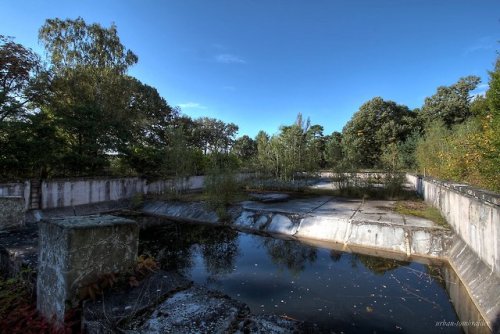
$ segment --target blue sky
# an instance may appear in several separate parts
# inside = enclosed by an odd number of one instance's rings
[[[278,131],[280,125],[292,123],[299,112],[325,127],[325,134],[340,130],[363,103],[377,95],[414,108],[421,106],[425,97],[433,94],[438,86],[451,84],[463,76],[475,74],[484,80],[477,92],[484,91],[500,45],[500,0],[301,0],[251,0],[105,1],[1,0],[0,18],[0,34],[15,36],[17,42],[44,53],[37,40],[38,30],[47,18],[74,18],[81,16],[89,23],[97,22],[104,26],[116,23],[122,43],[139,55],[139,63],[130,70],[130,74],[147,84],[154,86],[171,105],[181,106],[183,112],[193,117],[208,116],[239,124],[239,135],[247,134],[254,137],[260,129],[272,134]]]

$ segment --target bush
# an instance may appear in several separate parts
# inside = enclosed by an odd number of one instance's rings
[[[215,211],[221,220],[225,221],[229,218],[228,215],[227,208],[237,199],[240,189],[239,183],[233,170],[222,168],[215,168],[205,177],[204,193],[206,198],[206,202],[210,210],[215,210]]]

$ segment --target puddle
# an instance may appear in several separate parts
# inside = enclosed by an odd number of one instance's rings
[[[163,226],[151,227],[141,232],[140,252],[149,253],[157,259],[163,269],[175,269],[197,283],[222,292],[248,305],[253,313],[284,315],[294,319],[316,323],[324,332],[389,333],[463,333],[459,326],[435,326],[439,322],[454,322],[459,321],[448,294],[442,268],[411,262],[389,260],[366,255],[346,253],[334,250],[306,245],[293,241],[240,233],[227,228],[198,225],[167,223]]]

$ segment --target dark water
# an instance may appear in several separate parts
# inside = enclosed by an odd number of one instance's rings
[[[312,247],[297,242],[240,233],[225,228],[170,223],[164,226],[151,228],[141,232],[141,252],[152,254],[164,269],[177,269],[195,282],[223,292],[232,297],[248,304],[253,313],[272,313],[318,324],[324,332],[367,333],[461,333],[460,327],[435,326],[438,321],[459,321],[450,301],[439,268],[412,262],[403,262]]]

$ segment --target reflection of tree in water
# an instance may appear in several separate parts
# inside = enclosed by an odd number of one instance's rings
[[[169,270],[177,270],[182,271],[187,270],[192,267],[193,263],[192,255],[193,251],[192,247],[193,243],[187,236],[190,235],[189,228],[186,229],[177,224],[166,222],[162,226],[154,227],[142,230],[140,234],[139,254],[148,254],[154,257],[162,269]]]
[[[344,253],[340,251],[335,250],[331,250],[330,253],[330,258],[331,258],[333,262],[339,262],[342,257],[342,256]]]
[[[295,241],[284,240],[271,238],[263,238],[263,244],[266,248],[274,264],[281,268],[285,267],[293,273],[297,274],[303,271],[307,262],[314,263],[317,258],[317,252],[315,248],[302,245]]]
[[[196,248],[193,246],[198,245],[208,271],[212,274],[223,274],[231,271],[234,266],[235,259],[238,253],[237,232],[227,228],[188,224],[181,224],[170,222],[165,220],[162,225],[146,229],[141,231],[139,251],[142,254],[149,254],[155,258],[159,263],[162,269],[169,270],[188,271],[193,265],[193,258]]]
[[[235,261],[238,254],[237,232],[229,229],[215,229],[211,235],[201,245],[201,249],[203,256],[205,265],[209,273],[215,275],[226,274],[232,271],[235,265]]]
[[[444,277],[444,271],[447,270],[446,267],[439,266],[435,265],[427,265],[426,267],[425,265],[427,276],[428,274],[429,278],[433,280],[439,284],[442,288],[446,290],[446,283]]]
[[[357,254],[352,254],[351,263],[353,267],[357,267],[358,262],[362,263],[365,267],[374,273],[379,275],[383,275],[387,272],[393,270],[402,266],[406,266],[410,265],[410,262],[387,259],[379,257],[367,255]]]

